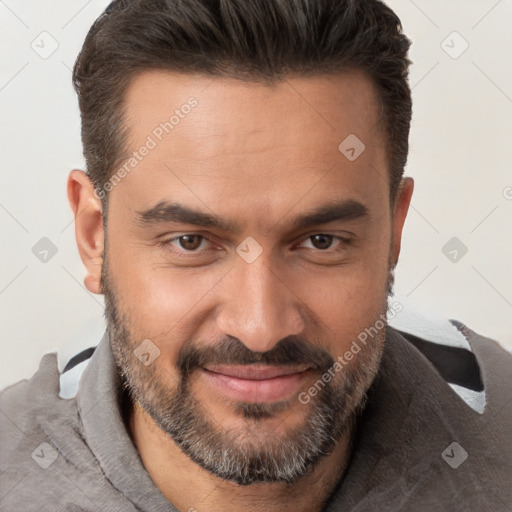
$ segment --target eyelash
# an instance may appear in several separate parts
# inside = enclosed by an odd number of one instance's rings
[[[206,241],[213,243],[209,237],[198,233],[184,233],[184,234],[163,240],[158,244],[163,248],[182,257],[191,257],[186,255],[188,254],[192,256],[202,252],[199,250],[188,251],[182,248],[177,251],[170,248],[172,242],[176,241],[185,236],[198,236],[202,238],[202,241]],[[315,236],[320,235],[331,237],[333,241],[337,239],[341,242],[341,246],[346,246],[351,244],[352,240],[348,238],[321,232],[310,235],[302,240],[301,243]],[[306,249],[328,254],[342,249],[331,250],[330,248],[324,250],[307,248]]]

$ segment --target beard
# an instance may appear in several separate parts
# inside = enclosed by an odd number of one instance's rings
[[[260,482],[284,482],[290,485],[309,473],[320,460],[331,453],[343,436],[350,434],[367,401],[367,392],[379,369],[384,345],[386,327],[379,329],[369,344],[362,344],[359,354],[327,383],[322,385],[315,396],[306,404],[299,402],[304,414],[300,424],[279,434],[264,424],[266,419],[274,421],[296,407],[299,400],[296,396],[284,401],[265,403],[231,402],[230,407],[237,419],[237,427],[226,428],[213,418],[193,392],[191,384],[199,369],[207,364],[231,364],[310,365],[318,376],[318,381],[336,362],[327,351],[301,337],[289,336],[279,341],[271,350],[264,352],[252,352],[237,338],[227,336],[212,345],[188,340],[182,346],[175,365],[177,383],[169,378],[169,371],[156,360],[146,367],[133,353],[142,340],[136,336],[130,325],[129,316],[123,311],[105,259],[102,269],[101,284],[105,300],[105,315],[109,337],[116,365],[121,376],[123,388],[132,404],[138,404],[190,459],[216,477],[242,485],[248,485]],[[394,273],[392,268],[388,274],[387,291],[392,296]],[[377,320],[382,323],[388,309],[387,300]]]

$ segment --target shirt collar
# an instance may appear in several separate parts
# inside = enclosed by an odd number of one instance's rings
[[[167,512],[176,510],[157,488],[143,465],[141,458],[130,437],[122,416],[123,393],[120,375],[115,364],[108,333],[106,330],[83,374],[77,395],[78,412],[83,426],[86,442],[94,454],[107,478],[111,483],[140,509],[144,511]]]

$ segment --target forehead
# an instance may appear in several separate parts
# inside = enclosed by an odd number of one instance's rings
[[[125,94],[125,120],[128,131],[128,151],[137,151],[144,145],[151,147],[112,194],[124,193],[134,203],[134,209],[151,206],[162,200],[171,200],[186,183],[195,196],[203,198],[208,205],[219,205],[219,194],[233,201],[270,210],[272,203],[282,202],[283,193],[297,202],[309,186],[308,200],[330,193],[333,199],[342,196],[373,201],[388,197],[388,180],[382,124],[379,120],[380,108],[375,89],[370,79],[360,71],[309,77],[290,77],[273,85],[222,78],[162,71],[144,71],[132,80]],[[339,148],[356,143],[356,151],[364,150],[356,160],[350,160]]]
[[[274,136],[279,127],[287,127],[280,134],[280,140],[293,144],[297,142],[295,137],[307,132],[312,143],[322,142],[327,144],[332,141],[327,137],[330,131],[334,142],[349,129],[365,138],[366,132],[377,124],[380,110],[375,88],[368,76],[359,71],[309,77],[291,77],[272,85],[201,75],[181,74],[157,70],[143,72],[135,76],[130,83],[125,93],[126,120],[134,139],[151,132],[161,123],[167,120],[192,97],[197,100],[199,108],[194,108],[192,119],[173,130],[173,138],[193,142],[199,138],[203,139],[201,147],[195,149],[213,156],[224,147],[236,144],[240,149],[259,151],[276,146]],[[252,135],[251,140],[245,139],[248,134]],[[238,130],[231,130],[234,124]]]

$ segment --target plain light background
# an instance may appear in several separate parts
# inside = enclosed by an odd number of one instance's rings
[[[400,17],[406,34],[412,40],[410,81],[414,100],[409,159],[406,174],[415,178],[415,190],[403,237],[402,251],[396,274],[395,293],[422,310],[463,321],[471,328],[512,349],[512,177],[510,152],[512,129],[512,0],[391,0],[387,2]],[[0,48],[2,65],[0,69],[1,146],[0,227],[1,236],[0,273],[0,330],[2,354],[0,361],[0,388],[35,373],[42,354],[58,350],[60,369],[78,350],[97,344],[105,329],[102,297],[91,294],[82,286],[85,273],[75,244],[73,218],[66,198],[66,179],[71,168],[85,168],[81,150],[79,110],[71,81],[71,70],[89,27],[109,2],[104,0],[0,0]],[[44,263],[33,253],[33,248],[44,236],[49,239],[58,251]],[[450,260],[453,247],[442,248],[455,236],[459,247],[456,263]],[[462,257],[461,242],[468,250]]]

